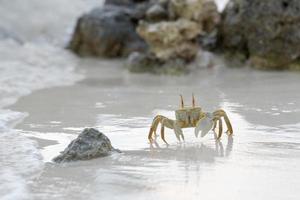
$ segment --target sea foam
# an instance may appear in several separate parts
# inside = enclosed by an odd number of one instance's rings
[[[83,78],[82,74],[75,72],[78,59],[66,50],[47,44],[26,43],[22,44],[10,39],[0,40],[0,199],[10,200],[27,199],[32,199],[28,188],[28,184],[34,177],[38,175],[43,168],[43,159],[35,141],[31,139],[14,128],[15,125],[29,114],[11,110],[6,108],[14,103],[21,97],[29,94],[36,90],[53,87],[60,86],[70,85]]]

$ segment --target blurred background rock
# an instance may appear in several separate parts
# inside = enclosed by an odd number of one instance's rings
[[[145,72],[171,74],[188,73],[190,64],[200,59],[196,56],[207,50],[223,55],[230,61],[240,61],[242,66],[246,63],[258,69],[284,69],[299,70],[300,39],[299,34],[299,16],[300,2],[295,0],[268,0],[264,1],[254,0],[230,0],[223,12],[219,13],[216,3],[212,0],[106,0],[103,6],[95,9],[79,18],[72,38],[69,44],[69,48],[81,56],[92,56],[108,58],[128,57],[126,65],[132,72]]]

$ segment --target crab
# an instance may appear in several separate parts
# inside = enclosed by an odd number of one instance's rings
[[[181,128],[188,128],[195,127],[195,137],[197,138],[201,131],[201,137],[203,137],[211,130],[215,131],[217,124],[219,129],[217,139],[221,138],[223,131],[223,126],[222,119],[224,119],[226,125],[228,130],[225,132],[229,135],[233,135],[233,129],[230,121],[225,111],[221,109],[215,111],[211,113],[207,112],[203,112],[201,107],[197,106],[196,107],[195,98],[192,94],[192,107],[185,107],[182,95],[180,95],[181,101],[180,109],[176,110],[175,115],[176,119],[174,120],[168,118],[164,116],[160,115],[155,116],[152,123],[148,136],[150,143],[154,142],[157,136],[156,131],[160,123],[161,125],[161,133],[160,135],[162,140],[167,144],[168,144],[165,138],[165,127],[170,128],[168,129],[173,129],[175,134],[178,141],[184,140],[184,136]]]

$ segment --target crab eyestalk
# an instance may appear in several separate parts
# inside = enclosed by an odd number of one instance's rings
[[[184,108],[184,104],[183,97],[184,96],[180,95],[181,101],[181,108],[183,109]]]
[[[193,109],[195,106],[195,98],[193,93],[192,95],[192,103]]]

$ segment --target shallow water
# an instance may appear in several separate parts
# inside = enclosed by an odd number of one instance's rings
[[[7,0],[0,1],[0,145],[0,199],[6,200],[25,199],[32,199],[27,185],[29,180],[40,172],[43,167],[43,165],[38,147],[34,141],[12,128],[29,114],[27,113],[6,108],[17,101],[20,97],[28,95],[37,90],[59,86],[70,85],[83,78],[82,74],[75,72],[78,59],[64,48],[78,16],[85,12],[96,5],[102,4],[101,1],[88,0],[90,1],[76,0],[43,1],[35,0],[27,1],[17,0],[13,1]]]
[[[13,2],[6,0],[0,2],[0,170],[0,200],[33,199],[197,199],[201,198],[208,199],[299,199],[300,193],[300,134],[300,96],[299,92],[300,74],[284,72],[268,72],[254,71],[247,68],[240,69],[226,68],[218,57],[214,68],[200,70],[187,76],[176,77],[130,74],[122,67],[122,61],[98,61],[91,59],[79,59],[63,48],[69,37],[77,16],[95,6],[101,4],[101,1],[67,0],[43,1],[33,0],[29,3],[18,0]],[[178,143],[172,131],[166,129],[166,138],[171,146],[166,146],[159,138],[156,145],[150,146],[147,140],[148,129],[154,116],[159,113],[172,118],[179,104],[179,94],[184,94],[186,104],[190,104],[192,92],[196,96],[198,104],[206,111],[212,111],[219,108],[225,109],[232,121],[235,132],[233,138],[224,134],[220,142],[215,141],[213,131],[204,138],[194,138],[193,129],[184,130],[186,143]],[[123,153],[95,160],[58,165],[51,162],[52,158],[65,148],[68,143],[78,135],[84,127],[96,127],[110,137],[114,147],[119,148]],[[224,6],[224,0],[218,0],[220,11]]]
[[[197,199],[201,198],[210,199],[299,199],[300,171],[298,167],[300,163],[300,115],[299,74],[284,72],[279,73],[254,71],[247,69],[232,69],[219,66],[182,77],[172,77],[129,74],[118,61],[96,61],[87,59],[81,63],[86,72],[85,79],[72,86],[53,88],[36,92],[19,100],[13,107],[17,111],[30,113],[17,128],[19,132],[37,141],[45,164],[39,175],[28,184],[31,195],[37,199],[81,199],[85,198],[92,199],[106,198],[111,199]],[[153,117],[158,113],[173,118],[173,110],[179,107],[179,94],[183,94],[188,105],[193,91],[199,104],[205,111],[212,111],[219,108],[225,109],[231,119],[235,132],[233,137],[229,137],[225,134],[219,142],[215,141],[213,131],[204,138],[195,138],[192,129],[183,130],[187,141],[181,144],[176,141],[174,133],[167,129],[166,136],[171,146],[167,146],[158,138],[157,145],[150,146],[147,140],[147,133]],[[124,152],[110,157],[61,165],[48,162],[56,155],[85,127],[97,127],[111,139],[113,145]],[[31,105],[38,100],[38,104]]]

